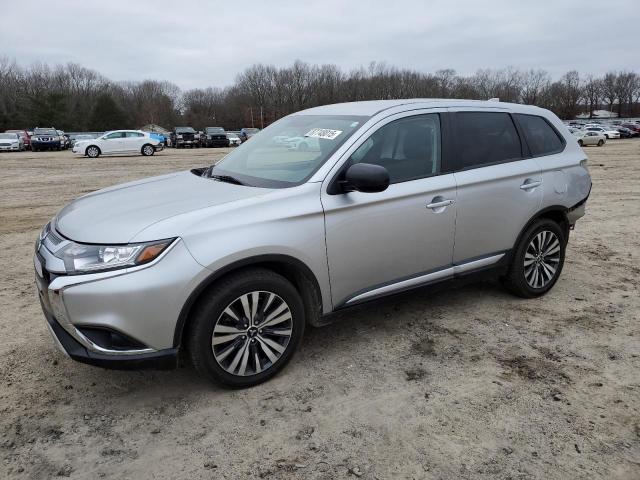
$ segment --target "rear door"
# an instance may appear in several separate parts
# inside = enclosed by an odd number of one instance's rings
[[[441,140],[446,124],[444,114],[428,113],[413,112],[396,115],[382,121],[360,138],[346,154],[346,159],[330,173],[323,187],[321,199],[325,213],[326,243],[333,304],[335,308],[450,276],[455,224],[455,181],[452,173],[443,173],[442,162],[444,144]],[[375,193],[349,192],[331,192],[331,186],[349,166],[355,163],[369,163],[383,166],[389,171],[391,183],[386,191]]]
[[[146,139],[145,135],[139,132],[131,131],[125,132],[124,145],[124,149],[128,152],[141,152],[142,145],[144,144]]]
[[[530,157],[527,146],[522,140],[512,116],[508,112],[496,110],[486,111],[458,108],[452,114],[455,143],[455,177],[457,185],[457,215],[453,264],[473,266],[485,261],[489,263],[500,260],[502,254],[513,247],[520,232],[533,215],[539,211],[543,196],[543,187],[541,171],[536,161]]]

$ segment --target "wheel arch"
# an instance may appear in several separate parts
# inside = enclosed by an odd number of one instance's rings
[[[565,237],[565,241],[568,241],[570,225],[567,215],[568,208],[561,205],[555,205],[544,208],[531,217],[521,230],[517,237],[512,249],[511,252],[515,251],[521,240],[523,235],[532,224],[539,219],[546,218],[555,221],[561,228]]]
[[[84,154],[86,155],[84,156],[88,156],[88,152],[87,154],[89,148],[93,147],[97,148],[100,154],[102,154],[101,148],[97,145],[93,144],[90,144],[86,146]]]
[[[308,324],[317,325],[322,314],[322,296],[318,280],[309,267],[303,262],[292,256],[280,254],[265,254],[246,258],[232,263],[212,273],[201,282],[188,297],[179,314],[174,334],[173,346],[177,349],[183,342],[184,333],[188,328],[190,314],[198,302],[217,281],[235,272],[251,268],[266,268],[281,275],[291,282],[301,295],[305,309],[305,317]]]

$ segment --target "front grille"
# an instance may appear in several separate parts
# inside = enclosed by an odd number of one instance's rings
[[[2,142],[1,144],[0,142],[0,146],[8,146],[12,145],[10,143],[6,143]]]

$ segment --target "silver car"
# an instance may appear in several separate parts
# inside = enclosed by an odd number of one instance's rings
[[[35,267],[40,300],[51,332],[60,348],[77,361],[107,367],[175,366],[179,350],[185,350],[198,371],[208,378],[237,388],[264,382],[285,366],[300,343],[306,326],[325,324],[330,313],[398,292],[476,274],[498,277],[516,295],[527,298],[541,296],[554,286],[562,270],[569,233],[583,213],[592,186],[584,152],[555,115],[540,108],[495,102],[415,100],[359,102],[324,106],[292,114],[266,128],[215,165],[127,183],[83,196],[61,210],[44,228],[36,244]],[[290,149],[272,139],[293,132],[300,137],[312,139],[318,149]]]

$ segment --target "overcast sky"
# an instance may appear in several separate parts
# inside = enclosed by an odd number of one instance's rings
[[[76,62],[100,72],[112,80],[168,79],[183,88],[229,85],[244,68],[258,62],[285,67],[297,59],[312,63],[333,63],[347,70],[375,61],[424,71],[451,68],[462,74],[470,74],[481,68],[544,68],[556,77],[571,69],[597,74],[612,70],[628,69],[640,71],[639,29],[640,1],[636,0],[437,0],[335,1],[331,0],[263,1],[246,0],[233,2],[175,0],[171,1],[119,0],[94,1],[82,0],[47,1],[25,0],[10,2],[2,0],[0,36],[0,54],[15,58],[22,66],[37,61],[52,63]]]

